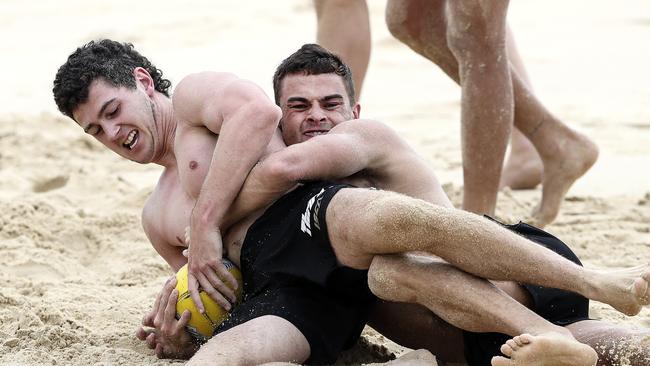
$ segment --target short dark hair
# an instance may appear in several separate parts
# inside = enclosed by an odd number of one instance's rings
[[[58,69],[53,85],[53,92],[55,101],[59,110],[64,114],[72,118],[72,114],[75,108],[87,100],[90,85],[96,78],[101,78],[115,86],[124,86],[132,89],[136,88],[133,71],[136,67],[141,67],[147,70],[153,79],[155,89],[169,97],[168,90],[171,86],[171,81],[162,78],[162,71],[158,69],[145,57],[138,53],[130,43],[122,43],[107,39],[95,41],[91,41],[80,47],[68,57],[67,61]]]
[[[276,70],[273,79],[273,85],[276,104],[280,104],[279,98],[282,80],[288,75],[293,74],[315,75],[333,73],[342,76],[346,90],[349,95],[350,105],[354,106],[355,102],[354,83],[352,79],[352,73],[349,67],[335,54],[316,44],[305,44],[297,51],[281,62]]]

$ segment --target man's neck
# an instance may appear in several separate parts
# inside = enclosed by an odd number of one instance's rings
[[[162,147],[159,154],[158,154],[153,158],[152,162],[167,168],[172,168],[176,166],[176,159],[174,149],[175,131],[176,133],[177,122],[174,116],[172,101],[170,98],[160,93],[156,92],[154,96],[154,106],[153,111],[156,122],[159,127],[158,133],[158,137]]]

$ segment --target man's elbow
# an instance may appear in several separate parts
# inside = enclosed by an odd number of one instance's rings
[[[273,184],[282,186],[295,184],[302,179],[297,168],[297,164],[289,159],[282,157],[271,156],[266,160],[264,162],[264,174],[267,178],[269,182],[273,182]]]
[[[280,108],[274,104],[268,103],[260,104],[252,108],[254,117],[251,119],[253,123],[255,123],[256,128],[262,130],[269,130],[274,131],[278,126],[280,120],[282,116],[282,112]]]

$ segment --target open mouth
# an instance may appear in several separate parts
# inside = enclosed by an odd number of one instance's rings
[[[137,130],[132,130],[128,135],[122,145],[126,148],[130,150],[135,146],[138,140],[138,138],[139,134]]]
[[[310,130],[303,133],[306,136],[312,137],[316,136],[326,134],[330,131],[326,130]]]

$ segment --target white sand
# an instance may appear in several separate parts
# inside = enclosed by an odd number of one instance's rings
[[[140,210],[161,169],[125,161],[90,139],[70,120],[58,115],[50,94],[55,71],[73,49],[91,39],[102,37],[131,41],[175,82],[190,72],[205,70],[230,71],[259,83],[271,96],[271,75],[276,65],[303,43],[315,41],[315,17],[309,0],[247,2],[248,6],[226,1],[169,2],[116,0],[107,5],[85,1],[64,0],[34,3],[16,0],[0,1],[0,261],[0,365],[64,364],[71,365],[173,364],[177,362],[157,359],[134,335],[134,330],[170,271],[149,245],[139,223]],[[510,20],[537,93],[552,112],[595,139],[601,149],[601,160],[570,192],[558,221],[547,229],[569,243],[588,266],[621,267],[650,261],[650,108],[650,73],[647,68],[650,57],[650,3],[643,0],[620,2],[600,0],[547,1],[519,0],[511,3]],[[401,132],[431,163],[457,204],[462,183],[459,126],[459,90],[435,67],[389,36],[383,21],[383,1],[372,1],[373,55],[362,99],[364,116],[386,121]],[[529,214],[541,191],[506,192],[500,196],[498,215],[512,222]],[[635,326],[650,327],[650,309],[628,319],[605,305],[593,303],[590,315]],[[373,342],[385,345],[399,354],[401,349],[368,332]],[[365,363],[364,352],[358,351],[351,359]]]

